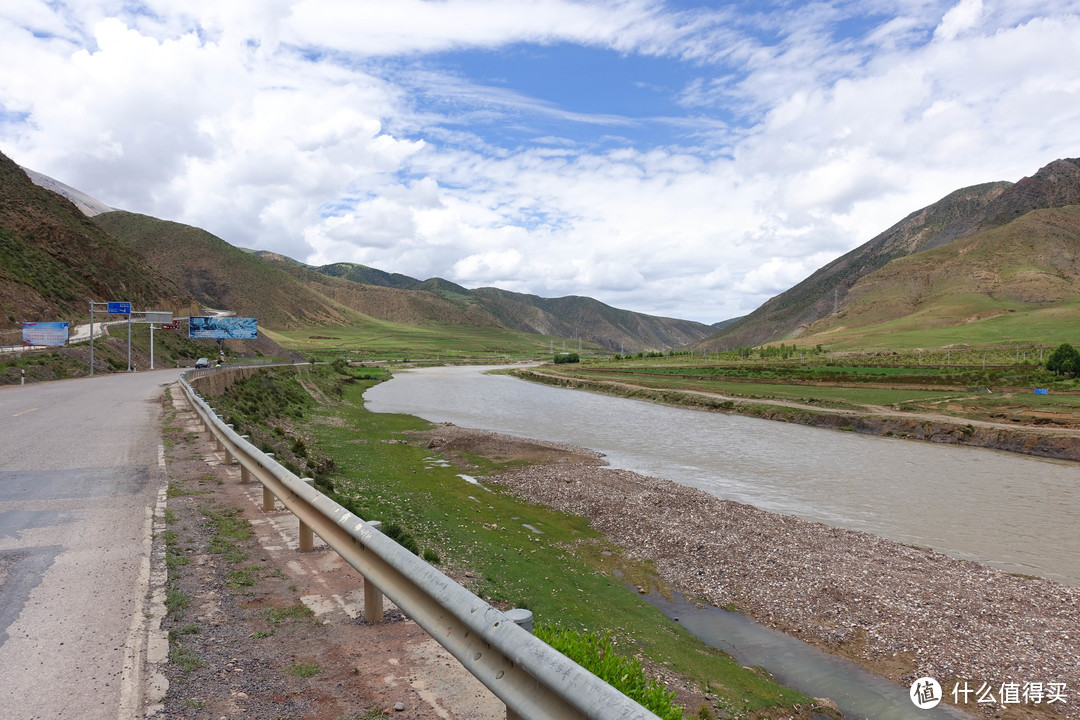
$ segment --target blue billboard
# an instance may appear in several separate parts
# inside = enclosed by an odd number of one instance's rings
[[[22,346],[62,346],[67,344],[69,337],[69,322],[23,322],[22,327]]]
[[[193,316],[189,318],[189,338],[196,339],[257,339],[257,318]]]

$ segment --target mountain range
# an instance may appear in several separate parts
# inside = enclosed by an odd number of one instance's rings
[[[26,172],[0,155],[0,328],[14,328],[25,319],[66,318],[86,314],[89,300],[130,299],[140,308],[169,309],[194,305],[259,318],[260,326],[280,330],[349,324],[365,317],[409,325],[460,326],[492,327],[594,343],[614,350],[680,347],[704,338],[715,329],[706,324],[621,310],[587,297],[544,298],[489,288],[471,290],[439,278],[419,280],[349,263],[314,268],[274,253],[245,251],[199,228],[111,208],[83,193],[38,173]]]
[[[900,333],[939,329],[942,343],[973,336],[1010,341],[1010,332],[1033,333],[1080,316],[1080,159],[1057,159],[1020,182],[991,182],[960,189],[913,213],[859,247],[833,261],[744,317],[711,325],[617,309],[587,297],[545,298],[493,288],[468,289],[441,278],[419,279],[348,262],[315,267],[275,253],[240,249],[199,228],[110,208],[90,196],[33,171],[25,171],[0,154],[0,330],[25,319],[62,318],[84,315],[88,300],[129,299],[147,308],[212,308],[258,317],[262,327],[283,330],[349,325],[370,318],[403,325],[432,327],[448,333],[461,326],[500,328],[525,333],[577,339],[619,351],[689,347],[698,350],[719,350],[784,341],[854,346],[925,340],[925,335],[902,340]]]

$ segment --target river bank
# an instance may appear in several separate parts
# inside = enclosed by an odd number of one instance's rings
[[[958,681],[973,691],[965,709],[995,717],[1022,718],[1053,717],[1080,718],[1080,590],[1046,580],[1016,576],[925,549],[908,546],[857,531],[839,529],[721,499],[668,481],[604,467],[602,459],[590,451],[446,425],[418,435],[432,449],[446,454],[471,453],[503,457],[524,443],[549,447],[554,454],[545,463],[516,468],[491,479],[529,501],[587,517],[595,528],[639,558],[653,560],[661,578],[682,593],[719,607],[733,607],[764,624],[851,659],[905,686],[925,674],[938,678],[948,696]],[[1001,691],[1043,689],[1042,700],[979,706],[975,694],[985,682],[996,699]],[[1065,702],[1048,702],[1051,687],[1063,693]],[[931,498],[912,498],[913,512]]]
[[[1080,434],[1027,427],[1015,427],[976,421],[967,422],[936,416],[891,412],[874,413],[819,409],[793,403],[751,401],[700,392],[649,388],[623,383],[575,378],[529,369],[517,369],[511,372],[516,377],[534,382],[715,412],[731,413],[745,416],[858,433],[1000,450],[1060,460],[1080,461]]]

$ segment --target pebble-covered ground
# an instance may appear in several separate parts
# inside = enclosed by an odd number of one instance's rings
[[[687,595],[720,607],[733,605],[756,620],[848,657],[905,685],[924,675],[934,676],[949,694],[959,679],[972,690],[966,709],[995,715],[1003,706],[976,703],[976,694],[985,683],[996,700],[1005,692],[1010,717],[1080,717],[1080,589],[1042,579],[1020,577],[926,549],[911,547],[862,532],[835,528],[721,499],[669,481],[602,467],[603,461],[588,451],[441,424],[428,435],[431,448],[452,452],[465,448],[500,457],[526,455],[521,446],[561,450],[562,460],[516,468],[496,479],[527,500],[591,518],[592,525],[637,557],[653,559],[663,579]]]

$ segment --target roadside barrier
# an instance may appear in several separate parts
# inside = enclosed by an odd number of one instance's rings
[[[657,716],[544,643],[514,621],[517,611],[503,613],[380,532],[376,524],[362,520],[292,473],[235,432],[194,389],[189,381],[202,371],[186,372],[179,382],[204,428],[212,434],[218,449],[241,465],[241,483],[256,479],[264,486],[264,508],[273,509],[275,497],[299,519],[301,550],[310,549],[314,532],[365,578],[365,618],[376,623],[382,618],[382,594],[387,597],[444,647],[507,706],[507,719],[523,718],[542,720],[568,720],[578,718],[596,720],[660,720]]]

